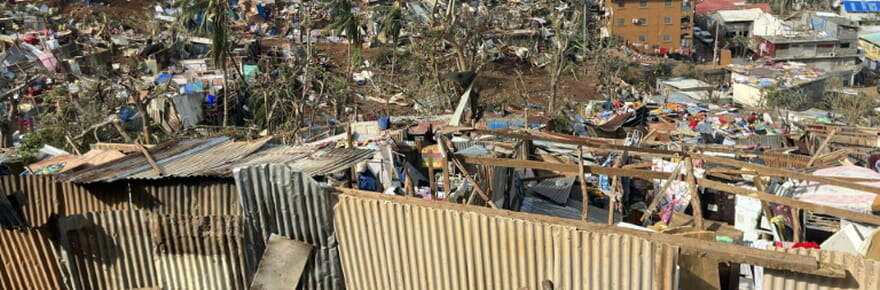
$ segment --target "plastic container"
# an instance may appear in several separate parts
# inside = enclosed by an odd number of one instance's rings
[[[390,127],[390,117],[384,116],[378,118],[378,126],[380,130],[388,130]]]

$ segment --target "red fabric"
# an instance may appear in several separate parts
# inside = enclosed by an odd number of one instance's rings
[[[697,3],[695,7],[695,14],[705,14],[721,10],[739,10],[755,8],[759,8],[766,13],[770,13],[771,9],[769,3],[748,3],[744,0],[704,0]]]
[[[41,94],[42,92],[42,90],[32,88],[28,88],[28,95],[33,96],[37,96]]]
[[[696,125],[697,127],[698,123],[696,120],[691,120],[689,124],[690,128],[695,131],[696,129]]]
[[[775,247],[794,249],[802,248],[807,249],[820,249],[820,245],[814,242],[777,242],[779,241],[773,243]]]
[[[659,50],[659,54],[662,55],[666,55],[668,52],[669,51],[665,48],[660,48]]]
[[[37,45],[35,44],[39,43],[39,39],[33,34],[28,34],[22,38],[22,41],[28,43],[32,45]]]

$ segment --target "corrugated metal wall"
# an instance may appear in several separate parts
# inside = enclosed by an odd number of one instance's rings
[[[240,217],[192,217],[170,216],[153,216],[151,226],[155,248],[155,267],[159,283],[165,289],[246,289],[246,284],[242,231]]]
[[[64,182],[66,183],[61,183],[61,194],[63,202],[61,206],[63,215],[74,215],[105,211],[124,210],[132,209],[131,203],[129,202],[128,183],[93,184],[85,185]]]
[[[764,278],[763,289],[768,290],[841,290],[846,289],[873,290],[880,289],[880,262],[840,252],[805,249],[794,249],[772,248],[772,250],[815,257],[821,262],[835,263],[844,267],[848,272],[847,278],[841,279],[830,278],[779,270],[764,269]]]
[[[153,265],[153,245],[150,238],[148,213],[144,211],[127,210],[123,211],[111,211],[63,217],[59,221],[62,253],[70,279],[70,287],[74,289],[123,289],[152,287],[158,285]]]
[[[399,200],[392,201],[376,198],[342,195],[336,208],[335,222],[348,286],[354,289],[508,289],[541,289],[540,282],[550,279],[557,289],[674,289],[678,251],[677,247],[627,235],[588,232],[571,226],[483,213],[477,210],[464,210],[430,207]]]
[[[39,227],[45,225],[48,221],[50,216],[59,213],[59,200],[57,196],[58,186],[55,182],[54,177],[42,175],[30,175],[28,176],[4,176],[0,177],[0,195],[10,196],[16,200],[22,207],[22,211],[27,224],[32,227]]]
[[[50,240],[50,235],[46,229],[34,229],[21,232],[4,230],[0,229],[0,289],[64,289],[64,282],[62,276],[62,271],[57,262],[55,245]]]
[[[313,245],[315,254],[308,262],[298,289],[345,289],[338,253],[338,247],[333,227],[333,212],[332,208],[336,201],[335,195],[329,193],[320,187],[315,180],[283,164],[274,164],[239,168],[233,171],[242,205],[245,228],[245,236],[248,277],[252,277],[265,250],[265,242],[272,233]]]
[[[234,182],[230,179],[204,178],[182,179],[142,182],[132,182],[132,195],[149,198],[151,204],[150,208],[151,212],[163,215],[197,216],[241,216],[241,209],[239,199]]]

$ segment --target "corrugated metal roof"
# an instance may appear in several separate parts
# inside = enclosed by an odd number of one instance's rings
[[[50,235],[47,229],[34,229],[25,231],[16,231],[0,230],[0,260],[5,260],[0,263],[0,289],[66,289],[62,276],[62,271],[58,264],[55,245],[50,239]]]
[[[313,245],[315,254],[310,258],[302,280],[297,289],[345,289],[333,223],[333,207],[336,202],[336,196],[322,189],[315,180],[303,173],[294,171],[294,167],[281,164],[263,165],[235,168],[234,176],[242,205],[245,225],[246,262],[249,278],[253,275],[266,248],[265,242],[272,233]]]
[[[21,207],[24,218],[27,224],[32,227],[39,227],[46,224],[51,216],[59,213],[59,207],[58,184],[56,184],[52,176],[36,175],[38,176],[31,175],[27,176],[4,176],[0,177],[0,196],[10,196],[10,198],[14,198]]]
[[[561,177],[557,178],[552,178],[543,180],[531,188],[530,191],[550,199],[558,204],[566,204],[570,196],[576,177]]]
[[[88,183],[99,182],[111,182],[147,170],[151,170],[149,163],[143,154],[133,153],[107,164],[63,174],[59,176],[59,181],[64,182]],[[154,147],[149,150],[154,160],[161,165],[177,159],[184,156],[198,152],[228,140],[227,136],[210,139],[195,139],[175,141],[170,142]]]
[[[250,142],[237,142],[228,140],[200,151],[189,154],[183,154],[173,161],[157,160],[162,169],[163,174],[159,175],[149,167],[138,173],[125,177],[127,179],[156,179],[170,177],[186,177],[211,175],[214,169],[228,163],[234,162],[248,156],[263,147],[270,139],[264,138],[259,140]]]
[[[155,248],[154,265],[159,284],[164,289],[218,289],[246,289],[246,282],[241,221],[239,217],[199,217],[154,215],[151,221],[151,226]]]
[[[842,279],[829,278],[799,273],[769,269],[764,269],[763,289],[768,290],[856,290],[867,290],[880,289],[880,261],[871,260],[840,252],[809,249],[787,249],[771,247],[770,250],[815,257],[821,262],[837,264],[845,268],[848,273],[847,277]]]
[[[779,148],[786,147],[788,140],[786,135],[751,135],[753,136],[742,137],[736,138],[736,145],[760,145],[765,148]]]
[[[62,257],[66,264],[69,279],[69,287],[76,289],[124,289],[150,287],[158,285],[153,265],[153,245],[150,236],[148,213],[143,211],[127,210],[123,211],[111,211],[63,217],[58,221],[61,238]]]
[[[132,197],[141,197],[150,199],[148,204],[138,209],[148,209],[153,213],[163,215],[194,216],[241,216],[241,210],[238,193],[235,188],[235,184],[231,180],[215,178],[201,178],[194,179],[167,181],[163,180],[144,182],[131,182]]]
[[[591,232],[572,226],[485,213],[475,206],[472,211],[428,206],[405,199],[386,200],[378,195],[374,198],[341,194],[337,208],[335,221],[348,287],[355,289],[541,289],[541,282],[551,280],[555,289],[675,289],[674,280],[679,248],[667,244],[622,234]]]
[[[323,175],[337,172],[352,167],[358,163],[372,158],[375,151],[367,149],[352,149],[346,148],[316,149],[304,147],[278,146],[265,149],[239,161],[230,163],[216,169],[217,172],[231,171],[233,168],[250,166],[262,164],[285,164],[298,171],[308,175]]]

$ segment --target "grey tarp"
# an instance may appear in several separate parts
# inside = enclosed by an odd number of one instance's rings
[[[321,187],[314,179],[284,164],[265,164],[254,166],[236,168],[233,173],[241,200],[245,227],[246,262],[249,280],[253,277],[259,262],[266,248],[266,241],[272,233],[312,245],[314,249],[297,289],[345,289],[338,251],[338,245],[333,225],[333,207],[338,199]]]

